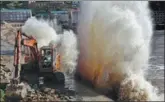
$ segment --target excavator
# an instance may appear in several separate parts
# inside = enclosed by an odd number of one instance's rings
[[[60,83],[64,83],[65,79],[62,69],[60,66],[60,56],[58,52],[57,54],[57,49],[56,47],[46,46],[42,46],[39,50],[37,45],[37,41],[33,36],[29,36],[26,34],[21,32],[21,30],[18,30],[15,38],[14,55],[14,71],[13,80],[17,80],[18,84],[21,81],[29,81],[28,73],[34,73],[36,76],[37,74],[38,84],[40,84],[40,82],[49,78],[50,80],[50,78],[59,82]],[[42,79],[44,80],[41,80]],[[43,84],[43,81],[42,83]]]

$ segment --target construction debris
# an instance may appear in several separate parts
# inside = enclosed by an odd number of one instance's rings
[[[32,90],[30,91],[29,91],[26,97],[26,98],[23,99],[24,102],[38,101],[45,101],[43,102],[48,101],[60,101],[60,99],[56,97],[58,96],[56,96],[54,91],[53,94],[51,91],[47,92],[49,91],[43,92],[42,92],[38,90]]]
[[[12,100],[17,98],[17,99],[22,101],[25,102],[40,101],[38,102],[43,101],[45,102],[46,101],[70,101],[75,98],[72,98],[74,97],[68,96],[58,90],[56,91],[55,89],[47,88],[45,87],[38,90],[35,90],[31,88],[30,87],[29,85],[25,83],[20,83],[22,84],[15,85],[11,85],[7,86],[6,93],[7,100]]]
[[[0,78],[1,84],[4,83],[9,83],[10,81],[11,72],[9,68],[5,67],[7,66],[3,64],[0,64]]]
[[[30,91],[31,88],[30,88],[28,84],[24,83],[16,84],[11,83],[7,85],[6,90],[6,96],[9,97],[19,97],[21,100],[21,98],[25,98],[27,96],[27,92]]]

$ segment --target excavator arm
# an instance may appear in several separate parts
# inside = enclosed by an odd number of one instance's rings
[[[19,80],[20,77],[21,65],[22,49],[22,46],[25,46],[29,48],[30,52],[30,58],[34,59],[32,60],[37,60],[38,58],[38,51],[39,53],[38,49],[37,44],[36,38],[35,40],[32,36],[28,36],[20,31],[21,30],[18,30],[15,38],[14,54],[14,64],[15,70],[14,79]],[[25,37],[25,39],[22,38]]]
[[[17,32],[15,39],[14,53],[14,65],[15,69],[14,73],[15,71],[14,75],[14,79],[18,80],[18,77],[21,75],[19,73],[21,69],[20,61],[21,55],[21,40],[22,38],[21,33],[22,32],[18,31]]]
[[[22,42],[23,45],[31,47],[35,47],[33,46],[37,44],[37,43],[35,39],[23,39]]]

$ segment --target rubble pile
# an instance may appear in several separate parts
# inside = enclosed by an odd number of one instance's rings
[[[7,67],[6,66],[5,64],[1,64],[0,62],[0,80],[1,84],[4,83],[9,83],[11,74],[11,70]],[[3,57],[1,57],[1,62],[3,59]]]
[[[59,90],[54,89],[45,87],[41,88],[32,88],[32,87],[27,84],[29,83],[22,82],[19,84],[12,83],[12,80],[11,83],[7,85],[5,95],[6,93],[6,100],[11,100],[15,99],[20,100],[24,102],[41,101],[45,101],[43,102],[48,101],[48,102],[51,101],[72,101],[74,98],[70,96],[68,96],[68,92],[69,94],[70,92],[69,90],[62,92]],[[72,93],[73,95],[73,92]]]
[[[45,101],[43,102],[47,101],[49,102],[52,101],[72,101],[74,98],[65,94],[67,93],[66,90],[63,94],[60,90],[49,88],[44,87],[44,88],[39,89],[41,90],[37,90],[31,89],[33,90],[29,91],[26,97],[26,98],[23,99],[24,102],[31,102],[32,100],[35,101]]]
[[[10,44],[14,45],[15,41],[14,43],[15,39],[14,41],[15,37],[15,36],[17,29],[8,24],[5,24],[3,29],[1,29],[1,40],[8,42]]]
[[[15,99],[20,100],[24,102],[40,101],[60,101],[59,97],[58,99],[55,93],[55,89],[48,89],[50,90],[44,89],[44,91],[32,89],[27,83],[23,83],[23,82],[19,84],[14,84],[12,83],[7,85],[6,90],[6,100],[11,100]]]
[[[45,92],[38,90],[31,89],[33,90],[29,91],[28,92],[26,98],[24,98],[21,100],[25,102],[40,101],[45,101],[43,102],[48,101],[60,101],[60,100],[55,94],[55,90],[53,89],[48,90],[50,91],[43,91]]]
[[[8,97],[13,96],[11,97],[16,97],[25,98],[27,96],[27,92],[31,90],[30,86],[28,84],[21,82],[23,83],[17,84],[15,84],[11,83],[6,86],[6,96]]]
[[[1,61],[0,68],[0,73],[1,87],[3,83],[4,84],[2,89],[2,86],[1,89],[3,90],[4,94],[3,100],[9,101],[13,100],[17,101],[19,100],[24,102],[41,101],[60,101],[71,101],[75,99],[71,96],[68,95],[71,94],[75,94],[75,93],[68,89],[67,89],[63,91],[52,88],[42,87],[44,88],[35,87],[38,85],[32,85],[34,86],[27,84],[29,83],[23,82],[19,83],[12,80],[11,79],[11,75],[13,66],[12,63],[13,57],[3,55],[3,56],[0,57]]]

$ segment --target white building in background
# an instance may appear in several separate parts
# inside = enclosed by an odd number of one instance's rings
[[[16,21],[21,22],[25,21],[30,17],[32,16],[32,12],[31,9],[12,9],[14,10],[6,9],[2,9],[1,12],[1,20],[3,21],[16,22]]]
[[[32,16],[32,12],[31,9],[11,9],[13,10],[9,9],[1,9],[1,26],[3,26],[3,23],[2,22],[4,21],[11,24],[13,27],[21,27],[27,19],[31,17]]]
[[[79,12],[81,10],[77,9],[73,9],[70,11],[71,19],[71,23],[73,24],[77,24],[78,22],[78,20],[79,16],[78,18]]]

